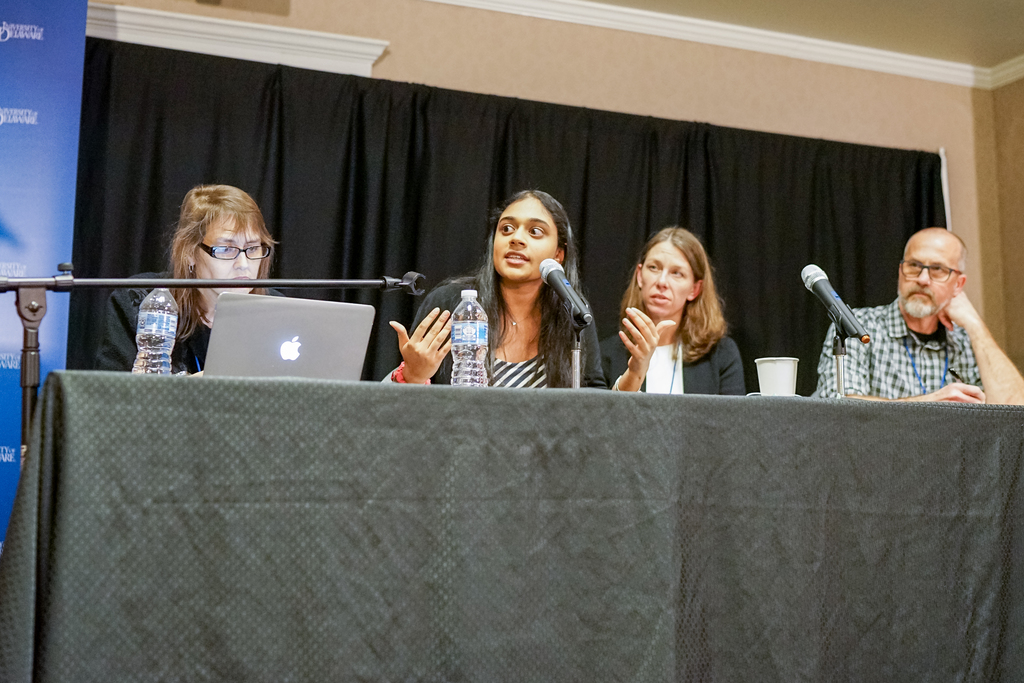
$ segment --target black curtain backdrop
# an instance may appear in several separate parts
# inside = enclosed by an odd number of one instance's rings
[[[238,185],[256,198],[279,245],[273,273],[278,277],[371,278],[419,270],[432,284],[469,271],[483,259],[489,209],[515,190],[539,187],[565,204],[581,244],[583,279],[602,338],[616,332],[619,301],[644,241],[658,229],[675,223],[691,229],[707,244],[732,334],[743,353],[748,390],[757,390],[754,358],[780,354],[800,357],[798,393],[809,394],[816,384],[816,363],[828,322],[822,306],[804,289],[798,273],[808,263],[820,264],[850,306],[879,305],[894,299],[898,264],[906,238],[919,228],[944,224],[939,158],[935,154],[864,146],[628,115],[226,59],[89,38],[87,43],[73,259],[78,277],[118,277],[166,267],[169,237],[185,192],[199,183]],[[371,303],[379,310],[364,377],[378,380],[399,362],[396,340],[387,320],[410,322],[418,300],[400,293],[320,291],[305,295]],[[89,368],[98,343],[106,291],[73,293],[67,367]]]

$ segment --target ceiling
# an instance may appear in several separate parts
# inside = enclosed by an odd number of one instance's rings
[[[1024,54],[1024,0],[596,0],[604,4],[628,7],[873,48],[990,68]]]

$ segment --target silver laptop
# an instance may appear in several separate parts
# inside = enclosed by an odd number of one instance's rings
[[[370,305],[248,294],[222,293],[218,299],[204,370],[206,376],[263,377],[282,376],[359,381],[376,311]]]

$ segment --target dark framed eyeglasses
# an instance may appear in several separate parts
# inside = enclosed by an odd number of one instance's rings
[[[940,265],[928,265],[915,261],[900,260],[900,265],[903,275],[911,279],[919,277],[922,271],[927,270],[931,281],[936,282],[944,282],[948,281],[952,273],[961,273],[961,271]]]
[[[200,247],[213,258],[220,260],[233,260],[237,258],[240,252],[244,252],[249,260],[257,260],[265,258],[271,254],[271,247],[263,244],[251,246],[243,249],[235,246],[211,246],[204,243],[200,243]]]

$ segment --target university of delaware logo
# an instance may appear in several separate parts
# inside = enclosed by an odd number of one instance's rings
[[[15,124],[38,125],[38,112],[33,110],[28,109],[0,108],[0,125],[9,124]]]
[[[10,24],[6,22],[0,22],[0,42],[4,42],[13,39],[43,40],[43,35],[44,29],[40,26],[20,24]]]

